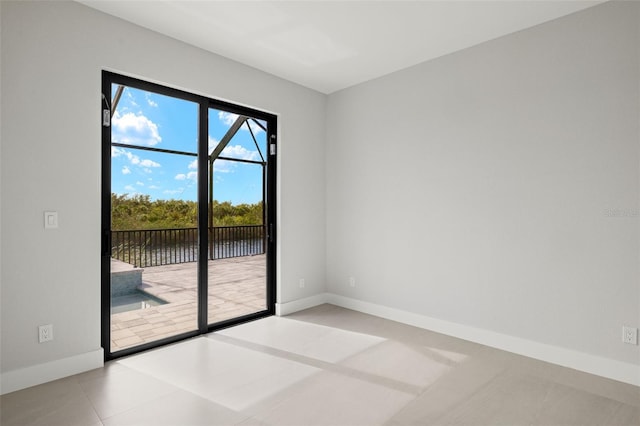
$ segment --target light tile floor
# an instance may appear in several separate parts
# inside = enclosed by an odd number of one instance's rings
[[[640,425],[640,388],[597,377],[386,320],[328,305],[324,305],[283,318],[271,317],[113,362],[102,368],[0,397],[0,425],[111,425],[455,425]]]

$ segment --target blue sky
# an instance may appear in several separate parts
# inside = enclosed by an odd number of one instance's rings
[[[112,147],[112,192],[119,194],[148,194],[153,199],[173,199],[196,200],[197,188],[197,172],[196,157],[153,152],[135,148],[139,146],[197,153],[198,107],[195,103],[126,87],[112,119],[112,141],[132,145],[126,148]],[[262,167],[258,165],[216,160],[214,164],[214,198],[222,202],[229,201],[233,204],[260,202],[262,198]],[[223,151],[221,156],[261,161],[261,156],[245,123]],[[209,153],[214,148],[235,120],[236,115],[222,111],[209,109]],[[255,123],[250,124],[262,153],[265,157],[266,133]]]

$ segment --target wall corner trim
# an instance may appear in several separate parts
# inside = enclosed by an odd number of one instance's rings
[[[325,303],[331,304],[345,308],[391,320],[477,343],[509,352],[573,369],[633,385],[640,386],[640,365],[632,364],[521,338],[488,330],[442,320],[410,312],[384,306],[331,293],[326,293],[282,304],[277,309],[278,315],[282,316]]]
[[[30,387],[98,368],[104,366],[104,357],[103,348],[97,350],[65,358],[10,371],[4,372],[0,374],[0,395],[2,395]]]

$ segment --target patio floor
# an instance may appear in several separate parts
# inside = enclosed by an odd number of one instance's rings
[[[149,294],[164,300],[166,304],[128,311],[111,315],[111,352],[153,341],[197,329],[197,262],[144,268],[142,275],[142,285],[138,288]],[[256,255],[209,261],[209,277],[208,320],[209,324],[264,310],[266,309],[266,255]]]

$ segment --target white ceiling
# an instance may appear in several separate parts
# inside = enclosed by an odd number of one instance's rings
[[[366,1],[356,0],[334,1],[201,1],[168,0],[162,1],[78,0],[83,4],[193,45],[327,94],[422,62],[557,18],[603,2],[599,0],[460,1],[456,0],[434,1]]]

